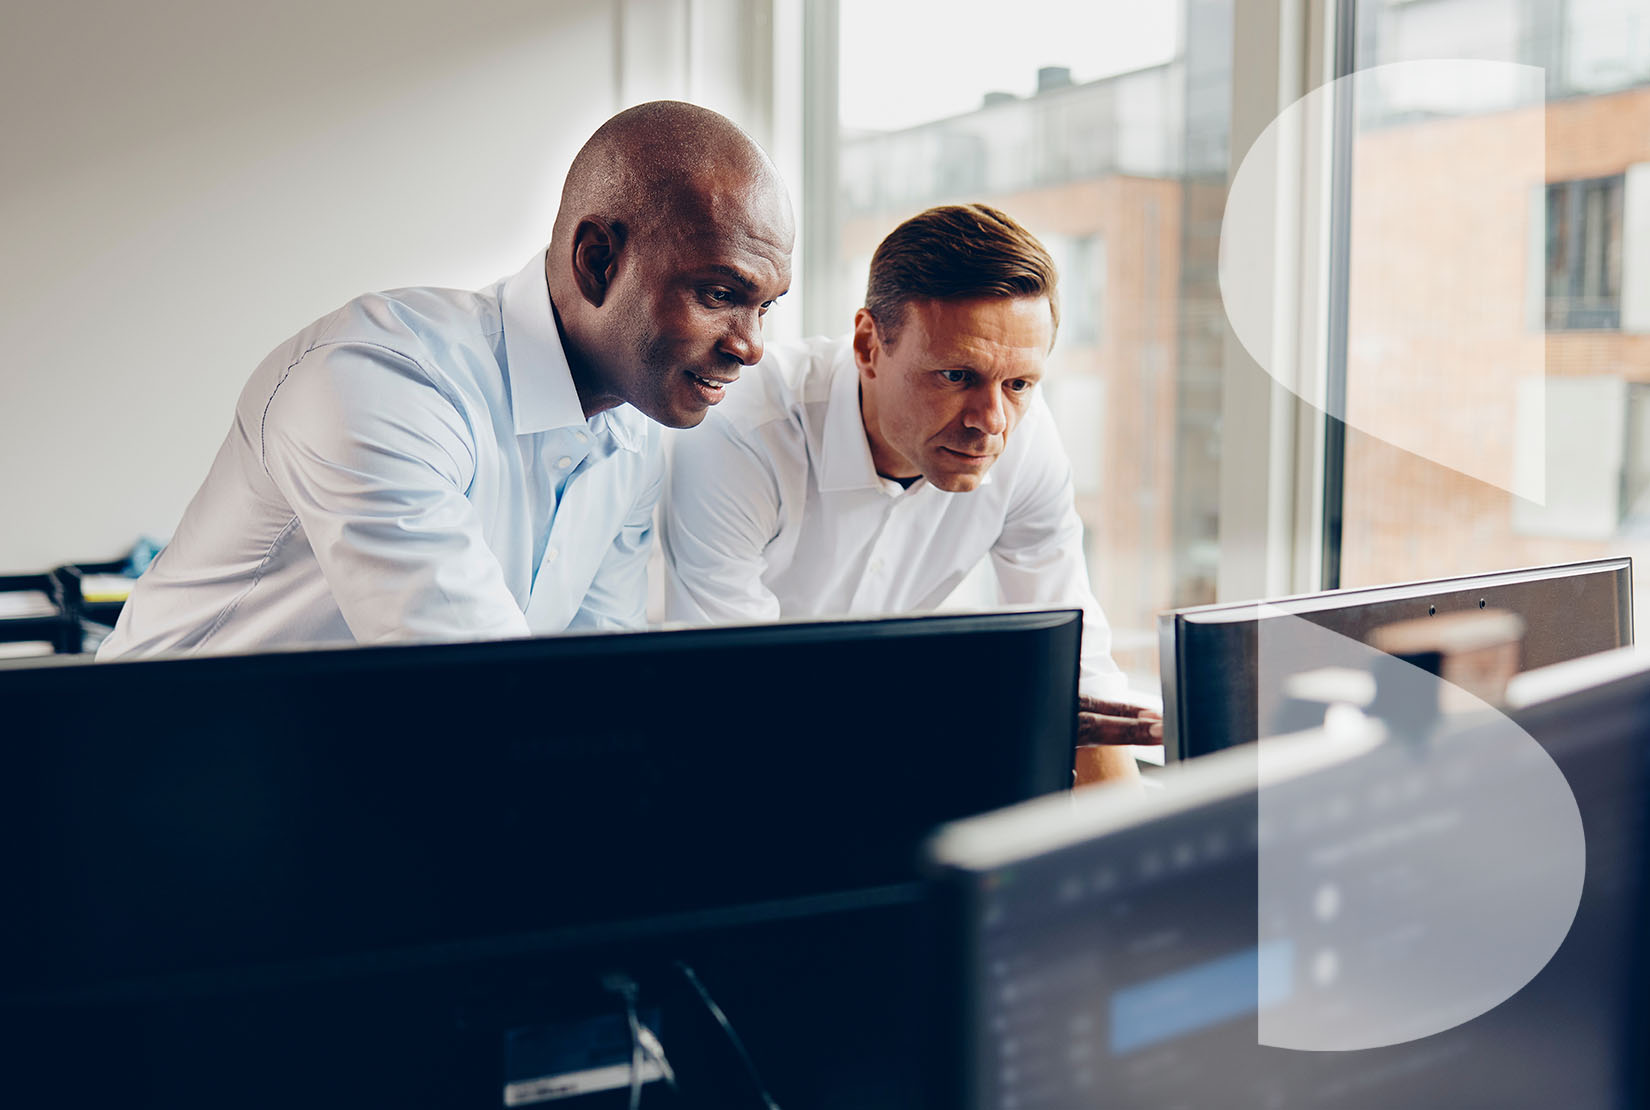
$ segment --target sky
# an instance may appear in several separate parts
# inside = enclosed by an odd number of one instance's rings
[[[1078,83],[1168,60],[1175,52],[1180,4],[1167,0],[840,0],[841,40],[840,123],[847,130],[893,130],[975,109],[986,91],[1032,94],[1039,66],[1067,66]]]

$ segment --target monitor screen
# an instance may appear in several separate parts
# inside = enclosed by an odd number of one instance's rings
[[[1082,1106],[1224,1108],[1633,1105],[1644,1038],[1647,835],[1650,770],[1650,671],[1638,670],[1518,710],[1454,723],[1425,743],[1319,734],[1264,742],[1167,769],[1158,795],[1130,800],[1105,793],[1058,806],[1039,801],[951,827],[936,838],[933,892],[952,1023],[941,1023],[937,1068],[947,1087],[941,1104],[975,1110],[1034,1110]]]
[[[263,966],[282,974],[307,962],[380,967],[398,951],[450,963],[520,947],[538,949],[707,920],[706,915],[916,882],[919,844],[935,824],[1070,786],[1081,614],[1061,611],[814,623],[120,663],[39,665],[0,671],[6,769],[0,775],[0,850],[9,906],[0,923],[0,1000],[48,999],[125,982],[238,975]]]
[[[1516,613],[1524,623],[1521,669],[1530,670],[1632,644],[1631,559],[1613,559],[1380,587],[1336,590],[1269,601],[1222,604],[1169,611],[1159,615],[1165,754],[1169,760],[1190,758],[1252,741],[1273,730],[1283,698],[1282,680],[1293,673],[1334,664],[1368,670],[1368,642],[1378,628],[1403,621],[1490,609]],[[1306,624],[1340,636],[1344,644],[1314,633]]]

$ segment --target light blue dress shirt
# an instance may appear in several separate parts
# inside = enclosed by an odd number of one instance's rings
[[[541,252],[520,273],[480,292],[415,287],[357,298],[281,345],[257,368],[239,399],[232,428],[170,543],[138,582],[99,658],[173,652],[233,652],[292,645],[481,639],[644,624],[652,514],[664,480],[659,428],[627,405],[585,419],[552,315]]]

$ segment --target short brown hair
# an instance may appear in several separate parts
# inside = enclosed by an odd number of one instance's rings
[[[1029,232],[1003,212],[981,203],[933,207],[903,222],[881,242],[872,258],[865,304],[885,342],[892,344],[905,318],[907,304],[914,299],[959,299],[989,296],[1047,296],[1056,331],[1059,321],[1056,267],[1047,249]]]

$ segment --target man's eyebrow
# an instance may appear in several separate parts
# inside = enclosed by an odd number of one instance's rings
[[[709,271],[721,274],[730,278],[737,282],[748,292],[755,292],[757,288],[757,283],[747,275],[735,268],[724,264],[712,264],[707,267]]]

